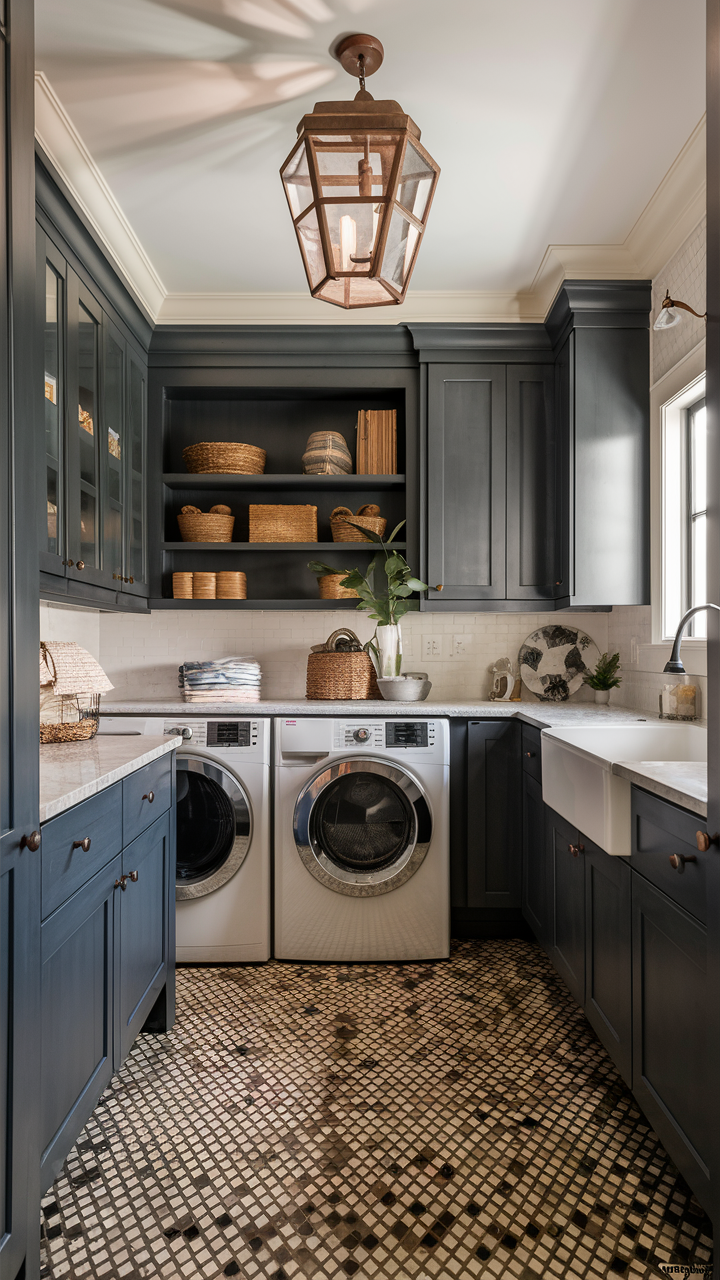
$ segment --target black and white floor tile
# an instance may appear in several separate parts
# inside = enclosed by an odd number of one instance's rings
[[[43,1205],[43,1276],[56,1280],[264,1279],[459,1280],[465,1277],[574,1278],[658,1276],[663,1263],[685,1264],[701,1272],[711,1261],[710,1224],[643,1117],[584,1018],[537,946],[520,940],[456,943],[450,961],[399,965],[270,965],[181,969],[178,973],[178,1018],[171,1035],[140,1037],[119,1075],[114,1078]]]

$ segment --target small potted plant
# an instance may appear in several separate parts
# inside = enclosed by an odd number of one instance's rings
[[[587,671],[583,677],[583,682],[595,691],[595,702],[599,704],[608,704],[610,696],[610,691],[620,685],[622,678],[618,673],[620,665],[620,654],[616,653],[610,656],[603,652],[598,661],[594,672]]]
[[[391,547],[393,540],[406,521],[400,522],[387,539],[347,519],[346,523],[357,529],[363,539],[375,543],[381,550],[373,557],[365,573],[356,568],[348,570],[340,585],[355,590],[360,598],[357,609],[367,611],[376,622],[374,637],[363,647],[371,654],[378,677],[396,677],[401,675],[402,655],[400,620],[406,612],[416,606],[409,598],[415,592],[426,590],[428,585],[413,576],[405,558]],[[307,567],[319,577],[340,571],[318,561],[310,561]],[[375,579],[380,573],[380,564],[384,570],[385,580],[376,586]]]

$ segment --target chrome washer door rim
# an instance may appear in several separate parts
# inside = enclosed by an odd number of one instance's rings
[[[240,779],[230,770],[214,758],[206,756],[199,752],[177,751],[177,769],[205,776],[222,788],[232,804],[235,822],[235,832],[232,846],[225,860],[219,868],[207,877],[195,883],[176,883],[176,900],[180,901],[202,897],[211,893],[229,881],[242,866],[250,847],[253,831],[253,816],[251,804]]]
[[[430,844],[432,829],[432,816],[428,800],[419,782],[401,767],[373,757],[349,757],[326,765],[307,782],[297,797],[293,818],[293,832],[297,851],[305,867],[314,878],[331,890],[351,897],[371,897],[393,891],[412,877],[424,860]],[[316,804],[329,785],[348,772],[376,774],[393,782],[404,794],[413,813],[412,835],[401,855],[385,868],[365,873],[345,870],[329,858],[318,844],[313,832],[312,815]]]

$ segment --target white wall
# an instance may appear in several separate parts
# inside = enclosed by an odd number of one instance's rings
[[[373,625],[364,613],[353,611],[320,612],[160,610],[146,616],[100,614],[100,661],[115,687],[114,700],[177,695],[177,668],[182,661],[252,653],[260,661],[263,673],[263,696],[272,699],[304,697],[307,658],[311,645],[323,642],[337,626],[350,626],[363,642],[372,636]],[[404,669],[427,671],[433,683],[430,699],[485,699],[490,686],[489,668],[498,658],[509,656],[515,661],[522,641],[535,629],[555,620],[586,630],[603,652],[608,646],[608,614],[411,614],[403,619]],[[449,654],[454,634],[465,636],[470,650],[464,658],[423,659],[422,635],[440,636],[445,652]],[[573,698],[593,698],[586,688]],[[534,697],[525,689],[523,696],[532,701]]]

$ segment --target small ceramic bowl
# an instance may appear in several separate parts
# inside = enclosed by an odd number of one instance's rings
[[[384,699],[389,701],[412,702],[422,701],[426,699],[432,687],[432,683],[426,679],[420,679],[408,675],[396,677],[378,678],[378,686]]]

